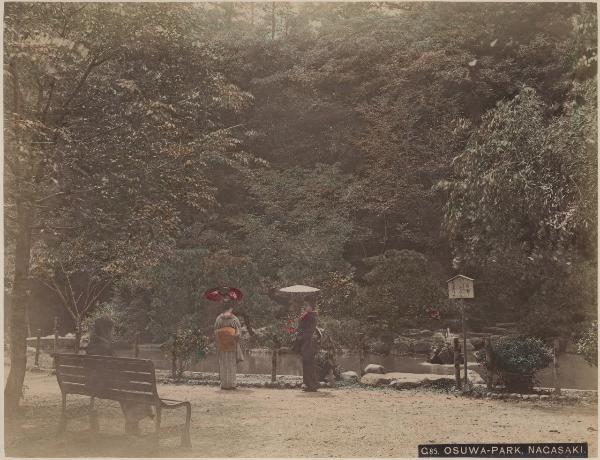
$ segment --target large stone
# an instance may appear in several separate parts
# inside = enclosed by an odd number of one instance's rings
[[[471,369],[469,369],[467,373],[469,381],[472,383],[477,384],[485,384],[484,380],[479,373]]]
[[[453,351],[452,351],[448,348],[444,348],[438,355],[438,357],[442,364],[453,364],[454,362],[454,356]]]
[[[418,382],[408,382],[400,380],[394,380],[389,383],[389,387],[396,389],[396,390],[411,389],[418,387],[421,384]]]
[[[360,378],[358,374],[356,372],[352,371],[345,371],[347,372],[342,372],[340,375],[341,380],[349,382],[358,382]]]
[[[359,382],[365,385],[387,385],[394,379],[390,376],[386,376],[385,374],[368,373],[363,375]]]
[[[377,374],[385,374],[385,369],[382,365],[376,364],[369,364],[365,367],[364,372],[366,374],[370,373]]]

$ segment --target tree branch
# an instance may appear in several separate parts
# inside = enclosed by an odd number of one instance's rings
[[[112,282],[112,280],[110,280],[105,283],[91,299],[86,307],[85,306],[84,312],[85,312],[91,308],[91,306],[95,305],[99,297],[104,291]]]
[[[75,298],[74,292],[70,281],[70,276],[67,274],[63,264],[62,261],[59,261],[60,266],[63,273],[66,279],[68,288],[69,288],[71,298],[73,303],[73,307],[76,313],[78,318],[80,315],[79,309],[76,301]]]
[[[52,284],[47,282],[41,277],[37,278],[46,286],[52,290],[57,293],[64,306],[73,319],[76,320],[76,316],[70,307],[68,302],[65,296],[56,282],[54,278],[52,280]]]
[[[54,193],[47,196],[39,199],[34,202],[39,203],[40,203],[46,200],[54,197],[60,195],[64,194],[64,192],[60,191],[55,193]]]

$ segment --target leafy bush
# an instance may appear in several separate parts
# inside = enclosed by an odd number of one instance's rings
[[[179,331],[175,336],[171,338],[160,347],[162,351],[171,358],[174,358],[176,362],[176,372],[178,377],[182,376],[184,371],[190,368],[193,362],[200,360],[206,355],[208,348],[208,339],[198,329],[184,329]]]
[[[577,351],[589,364],[597,367],[598,363],[598,325],[597,321],[593,321],[589,329],[587,329],[577,344]]]
[[[535,372],[548,366],[552,360],[552,351],[540,339],[528,337],[504,337],[493,343],[493,356],[495,361],[496,371],[508,391],[529,391],[533,388]],[[491,364],[487,362],[485,350],[480,350],[475,353],[476,360],[489,372],[493,371]]]

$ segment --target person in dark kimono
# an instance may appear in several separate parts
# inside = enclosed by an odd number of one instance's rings
[[[315,361],[316,349],[313,337],[315,331],[317,327],[318,319],[317,315],[312,304],[308,303],[305,307],[304,311],[299,320],[298,325],[296,338],[295,349],[300,352],[302,358],[303,376],[303,380],[305,387],[303,391],[313,392],[317,391],[318,383]]]
[[[93,355],[99,355],[114,356],[114,352],[112,346],[112,332],[114,324],[110,318],[106,317],[102,317],[95,320],[89,343],[86,349],[86,354]],[[120,403],[125,419],[125,433],[138,436],[141,435],[139,423],[145,417],[154,417],[154,413],[149,405],[132,401],[121,401]]]
[[[107,317],[102,317],[95,320],[93,328],[90,335],[90,340],[85,353],[92,355],[104,355],[113,356],[114,354],[112,347],[112,337],[113,323],[111,319]]]

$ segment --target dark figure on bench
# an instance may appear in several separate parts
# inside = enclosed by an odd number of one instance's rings
[[[114,356],[114,352],[112,348],[112,332],[114,325],[113,321],[107,317],[102,317],[95,321],[89,344],[85,352],[90,355],[99,355]],[[154,414],[150,405],[133,401],[119,401],[125,418],[125,432],[139,437],[140,433],[139,423],[143,418],[148,417],[154,418]]]

